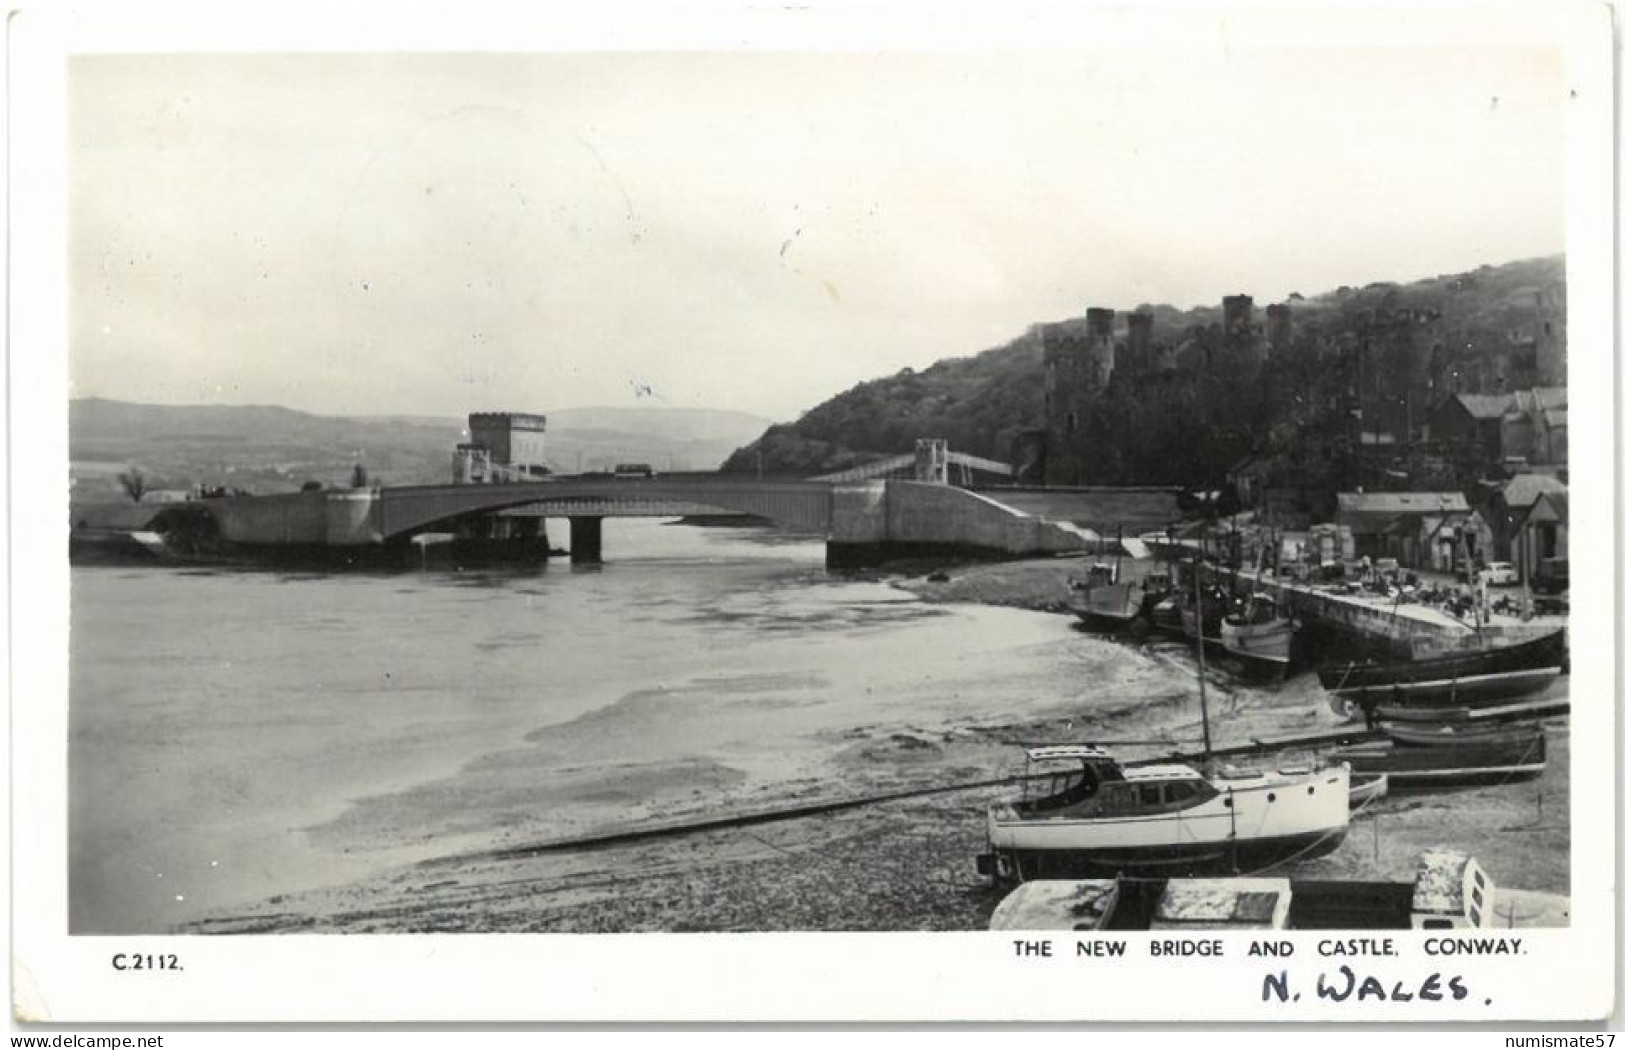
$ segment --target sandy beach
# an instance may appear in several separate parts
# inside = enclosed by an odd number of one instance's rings
[[[826,813],[578,849],[527,852],[526,846],[558,842],[558,837],[512,841],[507,849],[437,857],[353,882],[227,909],[177,927],[177,932],[572,932],[783,930],[965,930],[983,928],[1003,892],[975,873],[974,856],[985,846],[985,809],[1010,788],[982,787],[902,799]],[[1100,693],[1080,674],[1073,701],[1011,716],[1008,709],[981,720],[924,708],[908,725],[829,726],[821,731],[832,759],[803,781],[760,792],[719,782],[720,770],[665,769],[663,779],[692,779],[712,801],[690,806],[644,807],[609,829],[638,828],[909,789],[947,787],[1018,773],[1023,743],[1087,740],[1105,744],[1126,758],[1149,756],[1200,742],[1200,719],[1194,652],[1180,641],[1124,638],[1115,641],[1129,668]],[[1409,881],[1423,850],[1439,845],[1474,853],[1501,887],[1564,894],[1569,884],[1568,720],[1548,721],[1548,767],[1543,777],[1527,783],[1386,798],[1359,815],[1341,849],[1291,871],[1306,876]],[[1214,747],[1329,731],[1346,724],[1332,714],[1312,673],[1299,673],[1280,686],[1256,686],[1220,666],[1212,671],[1208,692]],[[953,568],[944,579],[909,578],[896,583],[925,602],[1063,610],[1067,581],[1082,569],[1077,561],[1038,560]],[[600,793],[609,810],[638,784],[592,784],[585,776],[579,790]]]

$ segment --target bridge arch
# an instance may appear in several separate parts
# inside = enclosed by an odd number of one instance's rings
[[[461,517],[523,507],[535,507],[539,514],[551,517],[669,517],[700,513],[735,513],[755,515],[785,527],[827,535],[832,521],[832,486],[821,482],[710,478],[646,479],[566,479],[556,481],[487,485],[421,486],[378,490],[371,518],[372,531],[379,542],[400,538]]]

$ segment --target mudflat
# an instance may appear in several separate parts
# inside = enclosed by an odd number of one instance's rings
[[[1003,892],[974,871],[974,856],[985,846],[985,809],[1009,787],[975,787],[793,817],[578,848],[529,851],[518,841],[503,851],[444,856],[320,890],[283,895],[185,923],[176,932],[576,932],[856,930],[911,931],[983,929]],[[816,776],[754,799],[749,791],[731,793],[724,805],[651,813],[597,831],[632,830],[895,792],[967,784],[1020,772],[1022,744],[1093,740],[1130,759],[1190,748],[1201,740],[1195,652],[1182,641],[1124,636],[1120,661],[1108,684],[1080,672],[1073,703],[1011,718],[1008,709],[984,720],[921,711],[917,720],[827,729],[824,741],[835,758]],[[1562,895],[1570,890],[1568,719],[1548,720],[1548,767],[1535,781],[1384,798],[1359,813],[1339,850],[1281,872],[1306,877],[1410,881],[1423,850],[1443,845],[1475,854],[1500,888]],[[1348,725],[1330,711],[1312,673],[1300,672],[1278,686],[1254,685],[1220,665],[1210,670],[1208,693],[1214,746],[1320,733]],[[1077,562],[1034,561],[970,567],[934,583],[911,579],[902,584],[924,600],[1056,608]],[[1518,925],[1567,923],[1566,915],[1526,907],[1511,917]],[[602,793],[606,802],[638,785],[595,784],[584,774],[579,791]],[[715,769],[667,770],[671,777],[707,779]]]

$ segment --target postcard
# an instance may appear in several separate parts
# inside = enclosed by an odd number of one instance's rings
[[[14,1016],[21,1022],[1213,1021],[1487,1023],[1602,1019],[1613,1011],[1616,909],[1613,75],[1610,10],[1599,4],[765,6],[723,3],[518,11],[22,10],[11,19],[10,277]]]

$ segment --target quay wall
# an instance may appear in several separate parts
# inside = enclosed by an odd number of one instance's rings
[[[1244,595],[1260,587],[1272,593],[1279,591],[1281,603],[1288,614],[1311,627],[1362,647],[1376,648],[1396,658],[1407,659],[1468,643],[1476,636],[1472,628],[1435,610],[1339,595],[1292,582],[1259,581],[1254,573],[1225,568],[1208,569],[1235,593]]]

